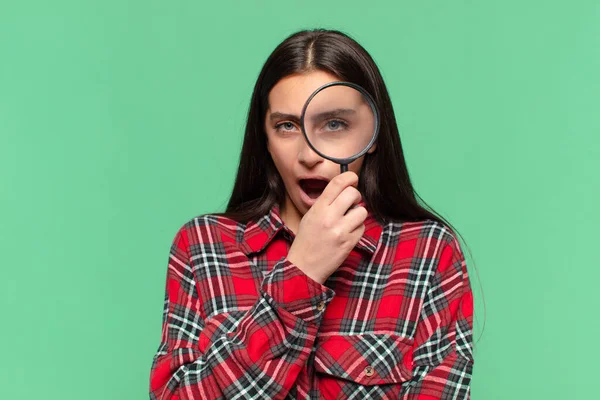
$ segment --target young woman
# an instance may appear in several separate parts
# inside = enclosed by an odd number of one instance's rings
[[[297,32],[281,43],[268,58],[258,78],[251,101],[237,178],[225,213],[195,217],[180,228],[172,243],[168,268],[161,344],[152,363],[150,390],[151,399],[421,399],[469,399],[472,366],[472,296],[465,260],[455,233],[443,219],[419,205],[407,171],[391,102],[379,71],[369,54],[356,42],[338,31],[317,30]],[[340,175],[339,165],[320,157],[307,145],[298,123],[303,105],[314,90],[331,81],[353,82],[369,91],[381,113],[380,132],[375,146]]]

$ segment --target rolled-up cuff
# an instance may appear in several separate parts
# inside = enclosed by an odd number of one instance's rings
[[[272,270],[266,275],[262,285],[262,289],[267,295],[271,297],[276,304],[297,317],[304,319],[306,322],[319,323],[329,302],[333,299],[335,292],[309,277],[295,265],[285,258],[281,258],[274,266]]]

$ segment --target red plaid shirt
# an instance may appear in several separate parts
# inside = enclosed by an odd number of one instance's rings
[[[471,348],[473,300],[465,261],[458,242],[449,228],[432,220],[417,222],[391,222],[382,226],[370,214],[365,222],[366,232],[343,264],[322,286],[286,259],[294,234],[281,220],[278,207],[274,206],[268,214],[257,220],[242,224],[220,216],[209,215],[193,218],[178,231],[171,247],[167,273],[161,344],[153,360],[150,383],[151,399],[377,399],[469,399],[473,360]]]

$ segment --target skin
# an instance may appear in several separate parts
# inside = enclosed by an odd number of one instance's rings
[[[286,200],[280,207],[282,220],[296,235],[288,254],[287,258],[307,275],[321,284],[341,265],[364,232],[364,222],[367,216],[366,208],[357,205],[362,199],[360,192],[356,188],[358,184],[358,176],[364,160],[360,158],[349,165],[349,171],[341,174],[339,165],[321,157],[308,146],[300,129],[300,117],[305,100],[318,88],[326,83],[340,80],[336,77],[321,70],[307,73],[289,76],[281,80],[274,86],[269,95],[269,109],[266,114],[265,129],[268,141],[268,150],[283,181],[286,189]],[[302,201],[299,179],[305,176],[320,176],[330,180],[324,191],[311,206]],[[272,119],[271,115],[287,114],[295,117],[279,117]],[[369,152],[376,150],[374,145]]]

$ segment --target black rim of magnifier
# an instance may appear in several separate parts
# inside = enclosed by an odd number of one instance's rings
[[[350,82],[336,81],[325,84],[312,93],[304,105],[302,111],[300,123],[302,132],[308,144],[312,150],[322,157],[334,162],[340,164],[342,172],[346,171],[349,164],[364,155],[372,146],[376,141],[379,131],[379,114],[372,96],[362,87],[356,84]],[[306,132],[304,123],[306,110],[311,100],[321,91],[332,86],[347,86],[359,91],[367,100],[373,112],[375,125],[374,133],[370,141],[364,149],[355,155],[348,158],[337,158],[328,156],[322,153],[312,145]]]

